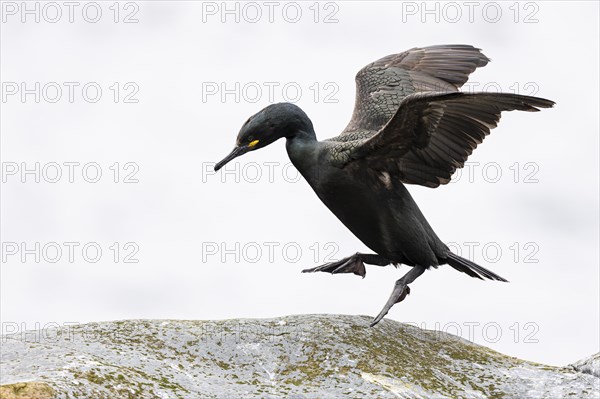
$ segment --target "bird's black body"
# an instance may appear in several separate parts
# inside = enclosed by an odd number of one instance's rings
[[[286,148],[291,161],[310,185],[321,200],[344,225],[371,250],[392,262],[411,266],[418,265],[434,266],[445,263],[447,248],[434,232],[414,201],[411,195],[401,182],[391,180],[388,185],[374,186],[366,175],[360,176],[367,170],[361,167],[340,169],[330,164],[332,148],[309,135],[287,138]]]
[[[462,93],[458,90],[467,80],[469,74],[489,61],[477,48],[465,45],[445,45],[411,49],[403,53],[387,56],[366,66],[356,76],[357,91],[355,107],[351,121],[340,135],[323,141],[317,141],[311,120],[298,106],[288,103],[272,104],[253,116],[243,125],[232,153],[215,166],[215,171],[240,154],[268,145],[280,138],[286,138],[286,148],[290,159],[322,201],[351,232],[376,254],[354,254],[339,261],[304,270],[308,272],[352,273],[365,276],[365,263],[381,266],[403,264],[413,268],[396,283],[392,294],[372,325],[380,321],[394,304],[403,300],[410,292],[408,285],[429,268],[446,264],[475,278],[507,281],[496,274],[451,252],[435,233],[406,188],[405,183],[434,187],[448,183],[455,170],[463,166],[468,157],[498,123],[501,112],[514,110],[533,111],[552,106],[552,101],[534,97],[503,93]]]

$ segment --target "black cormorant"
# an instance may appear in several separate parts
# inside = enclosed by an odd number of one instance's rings
[[[498,123],[502,111],[536,111],[553,106],[554,102],[542,98],[506,93],[465,93],[458,90],[477,67],[485,66],[489,60],[480,50],[469,45],[440,45],[413,49],[377,60],[360,70],[356,77],[356,98],[352,119],[340,135],[323,141],[317,140],[311,121],[299,107],[290,103],[271,104],[248,119],[240,130],[234,150],[215,166],[215,171],[242,154],[264,147],[285,136],[289,158],[322,201],[353,234],[376,254],[357,253],[341,260],[306,270],[302,272],[353,273],[364,277],[366,273],[364,263],[381,266],[403,264],[413,268],[396,282],[391,296],[371,325],[377,324],[395,303],[402,301],[410,292],[409,285],[428,268],[446,264],[475,278],[508,281],[498,275],[451,252],[430,226],[403,184],[415,184],[434,188],[449,182],[456,169],[463,167],[468,157]]]

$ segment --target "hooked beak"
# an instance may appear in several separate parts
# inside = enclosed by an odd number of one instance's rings
[[[222,168],[223,166],[235,158],[242,155],[250,150],[250,147],[246,146],[238,146],[240,147],[235,147],[232,152],[228,155],[221,161],[214,166],[214,170],[215,172]]]

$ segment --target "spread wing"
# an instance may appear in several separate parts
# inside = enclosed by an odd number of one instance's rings
[[[431,92],[413,93],[404,98],[392,118],[375,134],[349,149],[345,156],[345,161],[342,167],[353,162],[366,162],[366,166],[376,174],[386,172],[390,178],[397,178],[405,183],[434,187],[448,183],[455,170],[462,167],[469,156],[497,124],[503,111],[519,110],[524,111],[537,111],[541,108],[553,107],[554,102],[541,98],[505,93],[475,93],[471,94],[458,92],[441,93]]]
[[[390,55],[380,59],[362,68],[356,75],[356,94],[355,105],[352,117],[348,125],[341,134],[330,140],[337,141],[364,138],[374,134],[382,128],[394,115],[403,99],[408,95],[419,92],[448,92],[457,91],[467,80],[469,75],[478,67],[485,66],[489,60],[480,50],[469,45],[440,45],[421,48],[414,48],[399,54]]]

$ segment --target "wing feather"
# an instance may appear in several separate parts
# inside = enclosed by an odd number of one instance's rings
[[[473,151],[484,139],[497,124],[503,111],[519,110],[524,111],[537,111],[541,108],[553,107],[554,102],[542,98],[504,93],[474,93],[448,92],[450,93],[422,92],[410,95],[405,98],[392,118],[375,134],[352,148],[347,157],[346,163],[359,160],[373,166],[376,170],[385,170],[394,178],[399,178],[402,182],[433,187],[448,183],[455,170],[462,167]]]
[[[332,141],[349,141],[345,136],[364,138],[374,135],[393,117],[403,99],[412,94],[422,92],[448,92],[457,91],[467,81],[468,77],[475,69],[486,65],[490,60],[478,49],[469,45],[455,45],[441,45],[410,49],[402,53],[386,56],[362,68],[356,75],[356,95],[354,111],[350,122],[340,135],[329,140]]]

